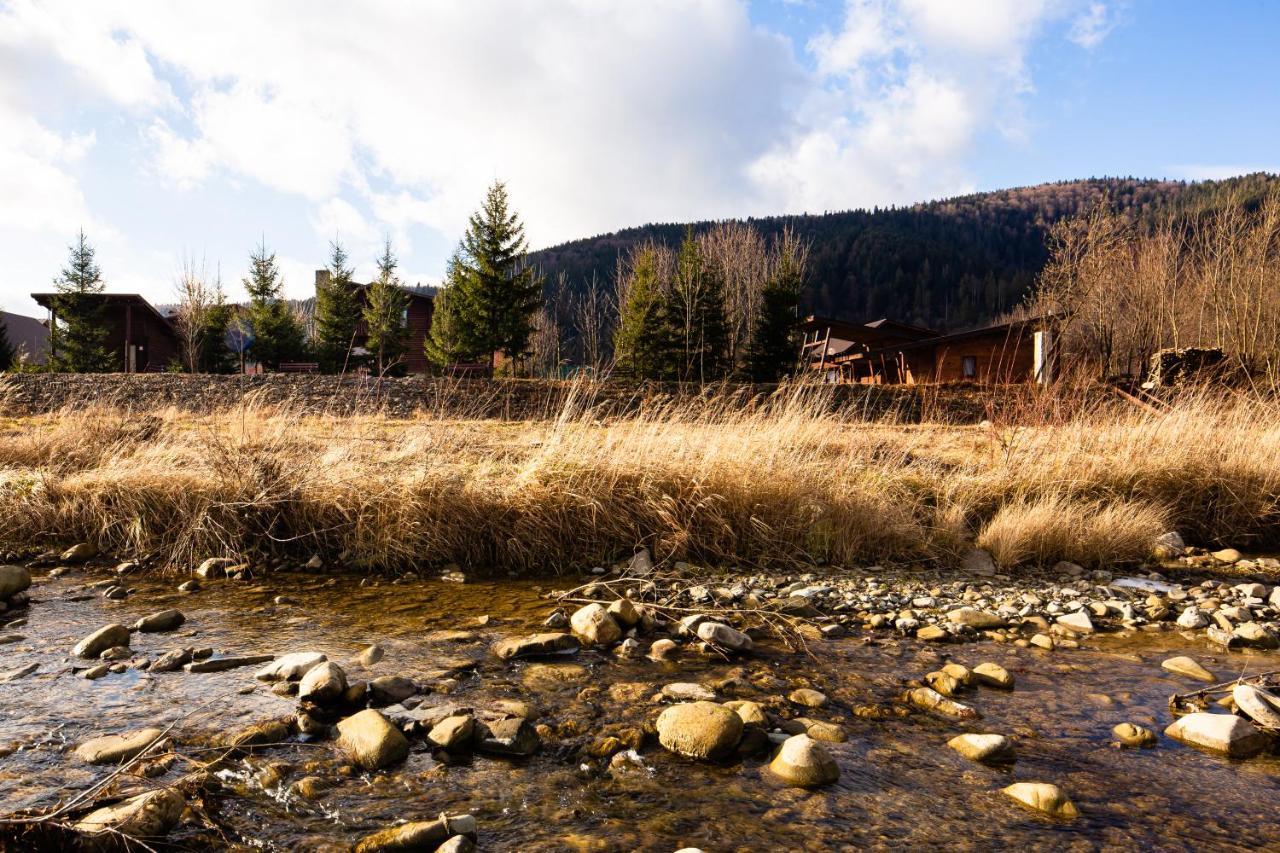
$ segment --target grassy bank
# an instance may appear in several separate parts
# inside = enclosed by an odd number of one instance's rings
[[[643,542],[659,556],[715,565],[760,566],[823,560],[845,564],[954,558],[976,541],[1009,567],[1069,559],[1092,565],[1142,558],[1152,538],[1172,526],[1196,542],[1256,546],[1280,542],[1280,407],[1260,400],[1187,398],[1161,414],[1126,405],[1073,405],[1069,396],[1045,396],[995,424],[976,426],[855,422],[831,411],[822,389],[799,389],[749,410],[727,399],[723,405],[654,405],[622,419],[598,419],[590,386],[582,385],[554,419],[513,423],[425,414],[415,418],[298,416],[283,408],[243,406],[203,417],[174,411],[127,414],[104,407],[12,420],[0,434],[0,543],[16,549],[90,539],[117,554],[157,553],[181,570],[208,555],[347,553],[352,563],[375,570],[459,563],[467,567],[552,572],[618,559]]]

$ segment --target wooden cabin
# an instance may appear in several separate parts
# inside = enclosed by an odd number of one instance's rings
[[[101,303],[102,324],[107,328],[105,347],[115,361],[114,371],[128,373],[159,372],[168,368],[171,363],[180,361],[182,349],[179,336],[172,322],[139,294],[98,293],[87,297]],[[56,322],[56,293],[38,293],[31,296],[37,303],[49,310],[48,328],[53,329]],[[50,339],[51,356],[56,354],[56,335]]]
[[[809,324],[802,347],[802,362],[810,371],[819,371],[825,381],[834,383],[901,384],[970,382],[983,383],[1050,382],[1058,365],[1052,323],[1041,318],[1009,322],[945,335],[917,327],[880,320],[873,324]],[[896,337],[892,342],[877,339],[862,330],[876,328]],[[836,340],[836,345],[821,346],[822,340]]]

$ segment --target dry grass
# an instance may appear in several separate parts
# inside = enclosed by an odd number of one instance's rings
[[[976,540],[1007,566],[1069,559],[1091,565],[1141,559],[1152,537],[1171,526],[1204,543],[1273,544],[1280,540],[1280,407],[1257,399],[1186,399],[1160,415],[1124,406],[1067,406],[1049,395],[990,427],[869,423],[830,414],[821,389],[798,388],[750,408],[733,401],[651,405],[633,417],[601,420],[592,407],[592,388],[574,388],[558,417],[514,424],[425,414],[415,419],[304,417],[247,406],[203,418],[171,411],[132,415],[103,407],[13,421],[0,434],[0,542],[18,548],[90,539],[120,554],[157,554],[180,570],[210,555],[347,553],[354,564],[370,569],[463,566],[551,573],[618,559],[643,542],[659,556],[707,564],[753,567],[823,560],[837,564],[951,559]]]

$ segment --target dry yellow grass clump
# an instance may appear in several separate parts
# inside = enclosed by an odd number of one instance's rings
[[[557,417],[517,424],[424,414],[414,419],[306,416],[248,406],[203,417],[172,411],[79,410],[13,421],[0,434],[0,542],[15,548],[91,539],[120,554],[158,553],[179,569],[210,555],[347,553],[353,564],[371,569],[437,567],[453,561],[478,570],[560,571],[620,558],[645,543],[659,556],[715,565],[757,567],[822,559],[835,564],[951,559],[976,541],[1007,566],[1069,560],[1095,565],[1143,558],[1155,536],[1172,526],[1195,540],[1246,545],[1280,541],[1280,407],[1257,399],[1189,398],[1159,414],[1126,406],[1065,407],[1051,396],[992,426],[868,422],[831,410],[823,390],[798,386],[749,407],[734,399],[651,405],[627,417],[604,417],[592,407],[592,387],[575,388]]]

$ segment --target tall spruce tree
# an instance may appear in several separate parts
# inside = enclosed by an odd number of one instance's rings
[[[638,378],[649,379],[667,378],[674,370],[671,329],[665,307],[664,286],[660,278],[657,248],[651,244],[644,244],[631,255],[628,282],[613,339],[616,365],[622,370]]]
[[[252,357],[260,366],[276,371],[282,362],[302,361],[306,353],[305,332],[283,296],[283,284],[274,253],[269,253],[264,242],[250,253],[250,272],[243,282],[250,299],[247,314],[252,333],[252,341],[247,349]]]
[[[356,367],[358,359],[353,357],[352,350],[358,325],[362,312],[356,284],[353,280],[353,269],[347,265],[349,257],[339,241],[333,241],[331,245],[331,255],[328,267],[329,276],[327,281],[317,287],[315,315],[315,346],[317,359],[323,371],[329,373],[345,372]]]
[[[475,358],[475,353],[468,350],[462,332],[462,322],[459,316],[456,299],[461,291],[461,281],[465,273],[458,250],[451,256],[442,287],[434,296],[430,331],[424,343],[425,354],[428,360],[438,367],[443,368]]]
[[[532,319],[541,301],[541,282],[525,263],[526,243],[523,224],[510,208],[505,185],[497,181],[489,188],[482,208],[471,216],[462,243],[460,289],[452,296],[465,348],[488,358],[491,368],[499,351],[510,359],[518,359],[527,351],[532,328]]]
[[[82,230],[78,235],[77,242],[69,247],[69,260],[54,283],[57,292],[52,301],[57,321],[50,330],[51,342],[50,364],[55,371],[84,373],[110,372],[117,364],[105,348],[108,330],[103,320],[105,304],[97,297],[105,290],[100,269],[96,263],[94,250]]]
[[[785,231],[778,242],[773,269],[761,293],[761,308],[756,318],[748,346],[747,365],[751,378],[756,381],[774,382],[794,369],[798,360],[798,344],[796,332],[799,306],[804,286],[806,247],[789,231]]]
[[[710,381],[722,378],[726,372],[728,332],[723,305],[723,285],[719,273],[705,261],[690,228],[686,233],[677,257],[675,279],[670,289],[667,304],[663,306],[664,322],[674,331],[678,353],[675,378],[685,382]]]
[[[367,333],[366,347],[379,375],[383,375],[397,365],[406,351],[408,340],[407,312],[409,298],[396,274],[398,263],[392,251],[391,242],[387,239],[384,245],[384,252],[377,262],[378,277],[367,289],[363,315]]]

